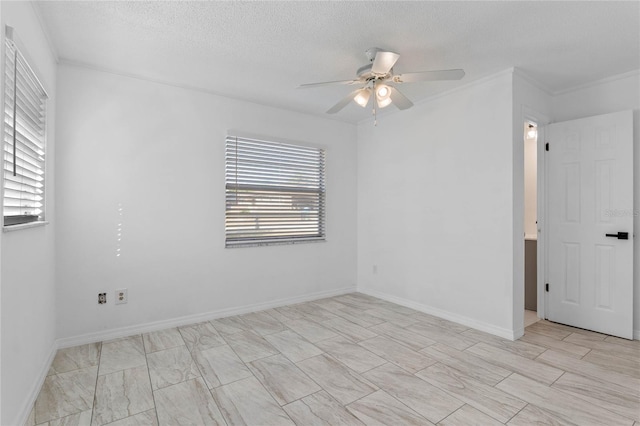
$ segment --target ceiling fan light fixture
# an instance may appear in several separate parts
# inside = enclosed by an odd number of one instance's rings
[[[368,88],[363,88],[355,95],[354,100],[357,104],[364,108],[365,107],[366,107],[369,102],[369,101],[371,94],[371,90]]]
[[[390,95],[391,91],[389,87],[383,84],[377,85],[375,90],[376,94],[376,98],[377,104],[379,108],[383,108],[391,104],[392,102]]]

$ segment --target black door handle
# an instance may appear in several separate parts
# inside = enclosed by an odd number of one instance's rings
[[[616,234],[606,234],[606,237],[614,237],[623,240],[628,240],[628,232],[619,232]]]

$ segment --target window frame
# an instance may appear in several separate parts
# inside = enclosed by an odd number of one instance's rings
[[[3,118],[1,127],[3,159],[2,176],[3,231],[17,230],[47,224],[46,217],[47,169],[47,157],[48,105],[49,95],[38,77],[38,73],[33,68],[29,57],[15,36],[13,28],[7,25],[5,29],[5,39],[2,45],[3,71],[2,100],[2,112]],[[12,172],[6,167],[19,164],[10,158],[11,154],[6,151],[6,144],[11,145],[16,160],[16,146],[22,146],[35,145],[42,153],[29,154],[19,160],[24,163],[31,163],[34,170],[42,176],[40,207],[29,207],[33,210],[41,210],[36,214],[14,214],[6,215],[5,207],[7,200],[7,191],[21,192],[22,188],[16,189],[7,188],[6,172]],[[13,73],[14,86],[12,90],[14,102],[10,117],[15,117],[18,104],[21,98],[17,98],[16,87],[18,80],[16,72],[29,88],[26,92],[21,89],[23,105],[29,108],[35,107],[36,114],[40,104],[42,119],[40,123],[35,123],[41,133],[38,138],[21,135],[22,142],[17,142],[18,133],[8,134],[6,119],[12,106],[7,104],[10,80],[10,73]],[[22,120],[32,120],[31,116],[23,111]],[[24,176],[28,178],[25,174],[16,172],[16,176]],[[30,167],[24,170],[29,173],[33,172]],[[33,129],[24,128],[27,132],[32,132]],[[11,65],[15,67],[11,70],[7,69]],[[24,99],[29,99],[28,103],[24,103]],[[13,56],[10,62],[9,54]],[[33,102],[34,98],[39,104]],[[6,139],[8,135],[12,140]],[[9,159],[4,158],[9,154]]]
[[[249,247],[322,242],[326,241],[326,147],[318,145],[269,137],[249,136],[235,132],[228,132],[225,142],[225,248]],[[237,209],[230,209],[230,201],[235,195],[237,203],[238,190],[248,191],[246,197],[263,195],[269,200],[270,196],[279,197],[290,197],[291,209],[284,210],[283,216],[277,216],[276,220],[282,220],[286,217],[290,218],[302,209],[296,206],[295,193],[303,194],[296,203],[311,203],[310,217],[314,223],[314,232],[309,234],[309,229],[295,233],[296,227],[301,225],[305,220],[303,215],[296,219],[292,231],[282,231],[289,235],[253,235],[249,230],[245,236],[229,225],[231,219],[238,219]],[[299,186],[274,184],[280,182],[287,181],[287,172],[291,173],[290,167],[300,167],[299,161],[304,161],[306,155],[317,155],[317,163],[312,163],[302,172],[311,174],[317,170],[317,177],[313,177]],[[242,154],[244,150],[252,151],[246,146],[252,146],[269,151],[266,157],[251,159],[246,155],[240,168],[237,163],[233,164],[238,158],[242,159]],[[276,163],[278,154],[284,159],[280,169],[274,165],[274,169],[252,163],[265,163],[265,158]],[[230,176],[239,171],[246,170],[246,166],[259,168],[258,178],[252,173]],[[262,184],[256,182],[261,176],[273,174],[276,169],[281,172],[274,177],[274,181],[263,180]],[[259,208],[253,214],[247,213],[243,218],[255,218],[257,223],[262,217]],[[291,150],[302,152],[299,158],[291,160]],[[236,185],[240,180],[246,183]],[[273,201],[262,201],[268,204]],[[242,148],[237,148],[244,143]],[[280,147],[281,153],[277,153]],[[273,233],[279,232],[273,229]],[[252,183],[247,183],[247,179]]]

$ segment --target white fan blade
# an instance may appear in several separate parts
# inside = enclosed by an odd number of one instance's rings
[[[394,105],[401,110],[407,109],[415,105],[404,95],[395,88],[390,86],[390,97]]]
[[[387,74],[391,69],[394,65],[400,56],[399,54],[392,52],[388,52],[380,51],[377,52],[373,62],[371,72],[375,74]]]
[[[408,83],[424,81],[449,80],[459,80],[463,78],[465,74],[464,70],[460,69],[454,69],[450,70],[444,70],[409,73],[395,75],[392,80],[397,83]]]
[[[303,84],[298,87],[298,89],[310,88],[326,86],[337,85],[349,85],[363,83],[359,80],[344,80],[340,81],[332,81],[315,83]]]
[[[333,114],[341,110],[349,104],[360,90],[360,89],[357,90],[352,92],[335,105],[326,112],[329,114]]]

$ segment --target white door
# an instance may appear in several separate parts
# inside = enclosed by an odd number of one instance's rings
[[[549,285],[547,318],[552,321],[631,339],[633,335],[633,119],[631,111],[620,112],[553,124],[548,127],[549,152],[545,153],[547,157],[548,264],[548,281]]]

